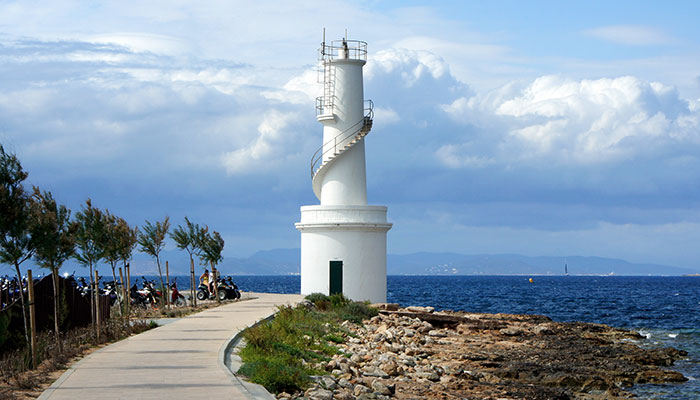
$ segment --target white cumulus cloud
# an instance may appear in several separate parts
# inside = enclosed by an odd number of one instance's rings
[[[480,124],[483,130],[498,130],[488,132],[492,142],[500,144],[487,149],[481,147],[473,149],[474,154],[463,144],[451,144],[443,146],[438,153],[445,164],[451,167],[472,165],[475,157],[499,157],[508,162],[534,160],[567,164],[572,163],[585,164],[607,162],[619,162],[637,157],[654,157],[670,147],[700,144],[700,128],[698,112],[671,87],[656,82],[646,82],[631,76],[590,80],[575,80],[554,76],[542,76],[521,89],[514,91],[512,87],[497,91],[495,95],[460,99],[442,108],[456,120],[466,122],[464,117],[481,113],[477,120],[468,122]]]
[[[257,129],[257,137],[248,146],[226,153],[222,157],[222,162],[229,174],[239,174],[257,171],[268,171],[271,167],[279,165],[280,161],[295,154],[289,150],[293,149],[297,136],[291,126],[298,118],[297,113],[281,112],[274,109],[265,114]]]

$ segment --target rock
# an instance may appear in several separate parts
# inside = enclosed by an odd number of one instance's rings
[[[539,324],[533,327],[531,330],[535,335],[550,335],[554,333],[550,326],[551,325],[544,323],[546,324]]]
[[[361,394],[366,393],[370,393],[372,392],[370,388],[361,384],[356,384],[353,390],[353,393],[356,398],[357,397]]]
[[[320,382],[319,382],[322,387],[326,389],[332,390],[338,387],[338,384],[337,384],[335,379],[330,376],[325,376],[321,377]]]
[[[436,372],[432,371],[421,371],[410,374],[410,376],[416,379],[425,379],[431,381],[438,381],[440,378],[438,374]]]
[[[316,308],[313,302],[310,301],[306,299],[305,299],[298,303],[298,305],[303,307],[307,309],[312,309]]]
[[[395,376],[399,375],[398,366],[395,362],[391,361],[393,362],[389,362],[382,364],[381,364],[379,368],[389,376]]]
[[[284,392],[280,392],[282,393],[277,394],[277,399],[287,399],[291,398],[291,394]]]
[[[525,333],[522,329],[514,327],[509,327],[507,328],[501,329],[499,332],[504,335],[509,336],[521,336]]]
[[[338,385],[343,388],[348,389],[353,389],[354,387],[354,386],[348,379],[344,378],[340,378],[338,381]]]
[[[383,333],[377,333],[372,336],[371,341],[376,343],[383,342],[386,338],[385,334]]]
[[[445,333],[438,330],[430,330],[428,333],[429,336],[434,337],[443,338],[441,337],[446,337],[449,336]]]
[[[393,311],[397,311],[399,308],[399,304],[395,303],[372,303],[374,304],[370,304],[370,307],[376,308],[382,310]]]
[[[377,367],[374,367],[370,366],[368,367],[363,368],[362,374],[363,376],[374,377],[387,378],[390,376],[381,369]]]
[[[675,371],[655,370],[645,370],[637,375],[635,379],[635,383],[649,383],[680,382],[684,382],[688,380],[685,376]]]
[[[337,400],[352,400],[356,397],[355,396],[347,390],[341,390],[334,392],[333,398]]]
[[[372,382],[371,387],[374,392],[384,395],[389,395],[393,394],[393,390],[389,386],[378,380],[376,380]]]
[[[321,388],[313,388],[306,391],[304,395],[312,400],[332,400],[334,394],[332,391]]]
[[[373,393],[363,393],[356,398],[359,400],[373,400],[377,399],[377,396]]]
[[[339,368],[339,363],[335,360],[332,359],[326,364],[325,369],[327,371],[331,371]]]
[[[410,307],[406,307],[406,310],[410,312],[421,313],[433,313],[435,309],[434,308],[434,307],[408,306]]]
[[[502,382],[501,378],[500,378],[493,374],[486,372],[484,372],[479,374],[478,378],[479,382],[483,382],[493,384],[497,384]]]

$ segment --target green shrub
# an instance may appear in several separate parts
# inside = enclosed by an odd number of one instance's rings
[[[345,342],[345,340],[343,337],[336,334],[332,334],[332,333],[324,336],[324,339],[330,342],[336,343],[340,344]]]
[[[323,301],[329,301],[328,296],[322,293],[311,293],[305,297],[305,299],[317,305],[318,302]]]
[[[243,364],[238,373],[250,377],[252,382],[260,384],[273,393],[278,393],[283,391],[292,392],[300,388],[306,387],[310,381],[308,373],[301,367],[292,363],[288,360],[284,359],[266,358],[262,358]]]
[[[350,302],[343,307],[337,310],[339,319],[346,320],[359,324],[361,324],[363,320],[371,318],[378,315],[378,310],[374,308],[369,307],[367,303],[357,302]]]
[[[352,302],[340,293],[329,296],[319,293],[315,293],[305,297],[316,305],[316,310],[310,310],[304,307],[293,307],[285,306],[279,307],[274,319],[259,324],[244,331],[243,335],[247,345],[238,352],[244,364],[238,372],[246,376],[252,381],[262,385],[272,392],[277,393],[284,391],[291,392],[305,389],[310,381],[309,376],[326,373],[323,371],[314,369],[313,365],[321,361],[328,361],[330,356],[339,353],[336,344],[345,342],[350,333],[339,325],[344,320],[360,323],[364,319],[377,315],[377,310],[371,308],[365,303]]]
[[[350,303],[350,300],[347,298],[341,293],[337,293],[330,296],[329,295],[329,299],[334,308],[343,307]]]

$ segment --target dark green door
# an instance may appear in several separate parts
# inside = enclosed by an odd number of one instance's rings
[[[329,288],[330,286],[329,295],[337,293],[341,293],[342,295],[343,290],[342,271],[343,261],[330,261],[330,275]]]

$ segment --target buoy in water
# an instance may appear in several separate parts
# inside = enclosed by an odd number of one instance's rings
[[[535,281],[531,278],[529,278],[529,282],[532,283]]]

